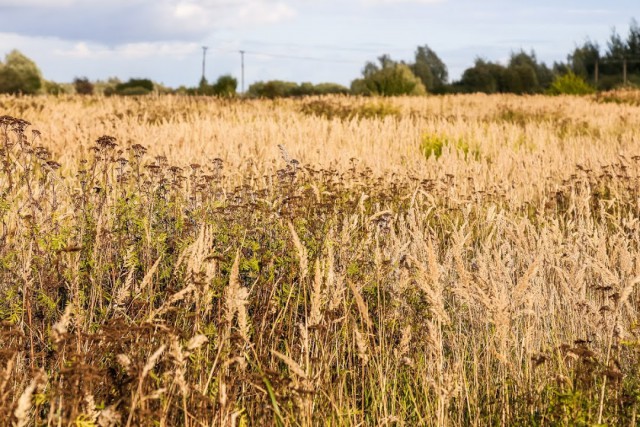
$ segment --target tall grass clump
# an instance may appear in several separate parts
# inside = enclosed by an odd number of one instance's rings
[[[10,425],[136,426],[141,425],[636,425],[640,390],[640,331],[638,327],[640,261],[638,110],[630,104],[599,104],[587,98],[489,97],[475,96],[387,100],[399,113],[392,120],[374,117],[342,120],[301,112],[301,101],[218,100],[216,105],[193,98],[0,98],[2,109],[19,113],[0,117],[0,418]],[[427,157],[423,141],[442,137],[451,142]],[[456,141],[471,141],[483,156],[462,155]],[[583,130],[584,120],[599,131]]]

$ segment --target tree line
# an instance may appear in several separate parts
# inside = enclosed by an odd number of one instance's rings
[[[364,65],[361,77],[357,78],[347,87],[334,83],[299,83],[275,80],[265,82],[260,81],[250,85],[245,96],[270,98],[333,94],[375,95],[382,96],[458,93],[506,93],[525,94],[548,93],[589,93],[596,90],[609,90],[624,84],[640,87],[640,26],[633,18],[626,38],[613,31],[604,49],[590,39],[578,46],[567,57],[566,62],[556,62],[550,66],[538,60],[534,51],[529,52],[521,51],[512,53],[507,65],[476,57],[474,64],[463,72],[461,78],[455,81],[450,81],[447,67],[434,50],[427,45],[417,47],[412,61],[396,61],[386,54]],[[108,95],[145,95],[153,92],[232,97],[237,95],[238,80],[230,75],[220,76],[215,83],[210,84],[204,77],[197,87],[167,88],[148,79],[130,79],[124,82],[114,78],[104,81],[91,82],[87,77],[78,77],[70,84],[61,84],[45,80],[36,64],[17,50],[12,50],[0,64],[0,93],[36,94],[41,93],[57,94],[66,93],[91,94],[98,92]]]

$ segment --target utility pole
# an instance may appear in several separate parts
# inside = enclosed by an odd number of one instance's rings
[[[206,52],[208,49],[208,47],[206,46],[202,46],[203,53],[202,66],[202,80],[200,81],[204,82],[205,78],[205,68]]]
[[[625,56],[623,59],[623,83],[626,87],[627,81],[627,60]]]
[[[245,89],[245,75],[244,68],[245,70],[244,63],[244,56],[245,52],[244,50],[240,50],[241,58],[241,91],[244,95]]]
[[[599,61],[600,60],[596,59],[595,66],[594,74],[595,82],[595,86],[596,90],[598,88],[599,72]]]

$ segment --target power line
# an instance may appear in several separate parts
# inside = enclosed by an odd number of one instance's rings
[[[352,47],[341,45],[319,44],[303,44],[287,42],[283,43],[266,42],[248,39],[243,39],[242,44],[246,46],[256,45],[260,46],[273,47],[296,48],[302,49],[325,50],[335,51],[358,52],[364,53],[377,54],[380,52],[390,52],[394,53],[405,52],[414,52],[414,49],[410,49],[403,47],[394,46],[383,44],[377,45],[374,43],[367,44],[371,47]],[[235,43],[235,40],[222,40],[223,43]]]
[[[337,58],[316,57],[310,56],[300,55],[296,55],[273,53],[266,52],[262,51],[248,50],[241,50],[246,54],[272,58],[311,61],[334,63],[355,63],[362,64],[363,60],[353,60]],[[231,53],[237,53],[238,50],[227,49],[221,48],[212,48],[218,52]]]
[[[288,59],[297,60],[313,61],[322,62],[345,63],[362,63],[362,61],[350,60],[346,59],[328,58],[317,57],[307,56],[303,56],[283,54],[261,52],[255,51],[244,51],[245,53],[255,55],[264,56],[272,58]]]

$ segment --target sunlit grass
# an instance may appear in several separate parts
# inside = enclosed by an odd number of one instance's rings
[[[292,101],[230,101],[193,98],[1,98],[0,150],[0,419],[20,425],[537,425],[635,425],[640,388],[638,318],[639,249],[640,110],[631,103],[610,103],[596,98],[472,96],[372,100],[341,97]]]

